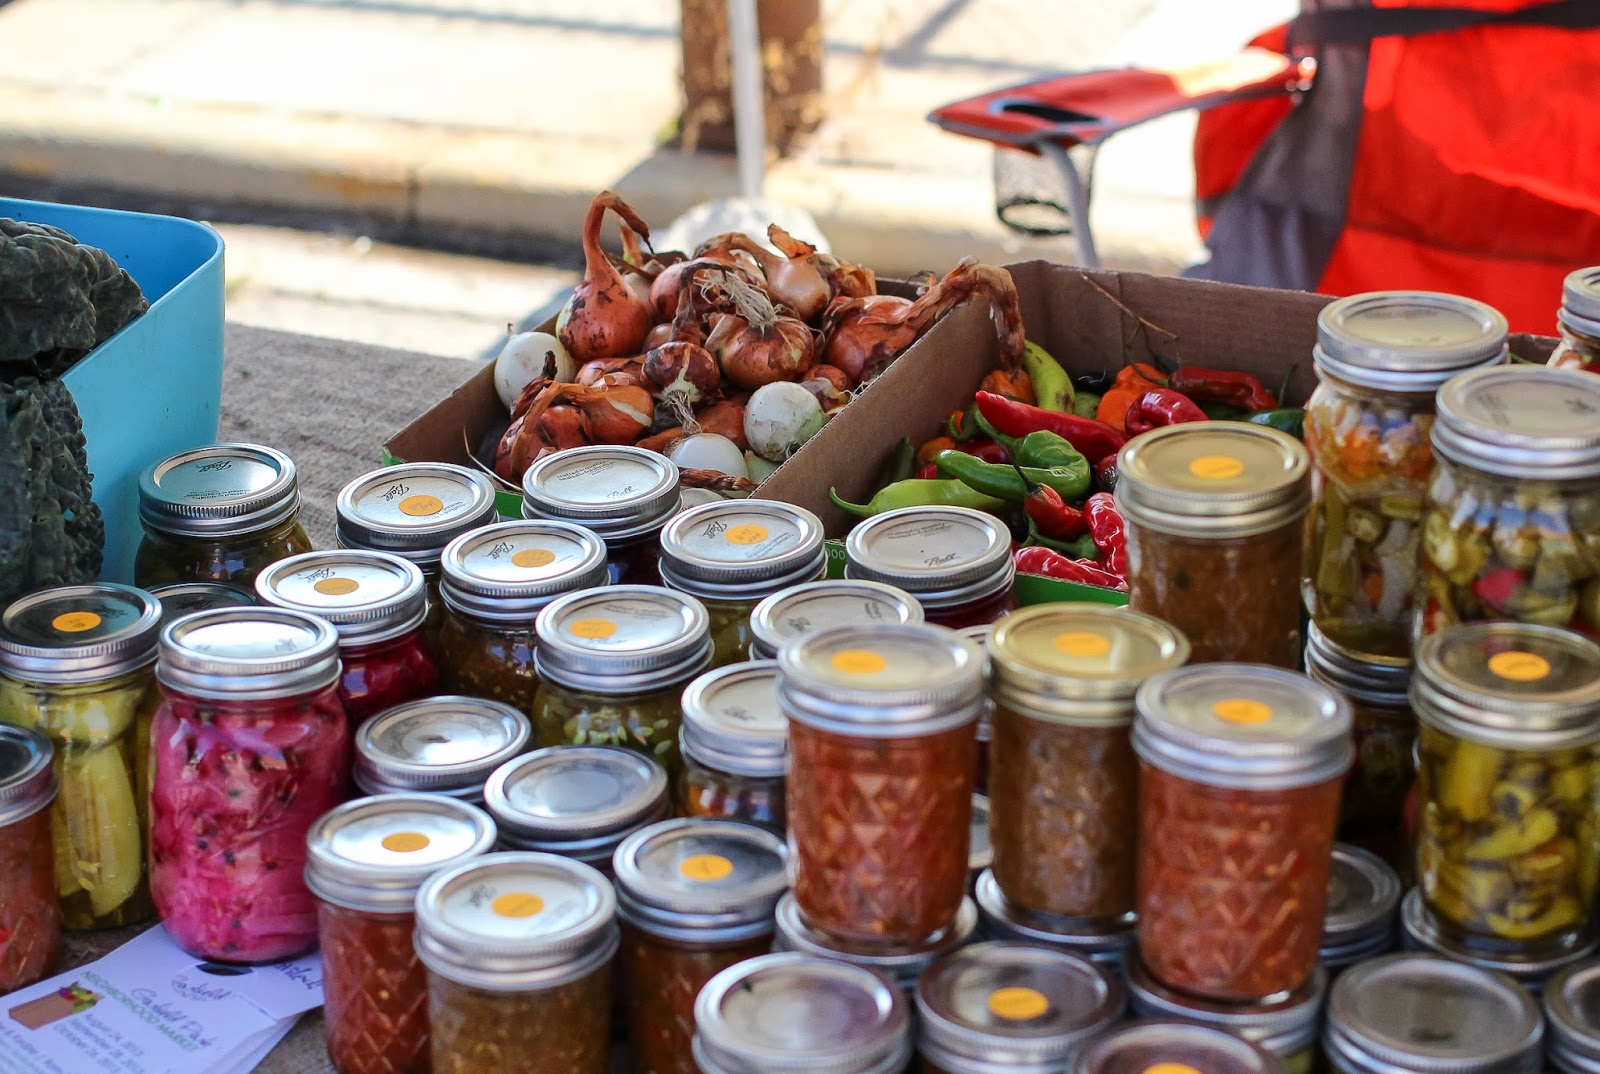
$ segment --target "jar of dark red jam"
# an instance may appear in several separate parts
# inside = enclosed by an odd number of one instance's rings
[[[662,454],[634,447],[616,446],[584,446],[554,453],[532,463],[523,476],[524,518],[566,521],[587,528],[605,541],[613,584],[660,585],[660,534],[668,519],[680,509],[679,469]]]
[[[926,622],[959,630],[992,622],[1017,606],[1012,587],[1015,573],[1010,532],[999,519],[979,511],[957,507],[909,507],[876,515],[856,525],[845,542],[847,578],[883,582],[909,592],[922,606]]]
[[[786,830],[785,790],[788,726],[777,702],[777,665],[775,661],[751,661],[719,668],[695,679],[684,692],[680,746],[684,767],[678,791],[678,812],[683,816],[735,820],[760,826],[782,837]]]
[[[39,981],[53,969],[60,942],[61,922],[58,910],[50,806],[57,794],[52,743],[41,732],[0,723],[0,996]]]
[[[434,654],[423,629],[427,605],[423,576],[415,564],[385,553],[357,550],[314,551],[279,561],[263,571],[254,583],[261,603],[319,616],[337,628],[342,666],[339,697],[353,726],[380,711],[434,693],[438,677]]]
[[[394,795],[363,798],[339,807],[322,816],[308,833],[307,884],[317,898],[326,1041],[330,1057],[340,1074],[402,1074],[428,1070],[427,978],[413,946],[416,892],[430,875],[488,853],[494,845],[494,823],[481,809],[436,795]]]
[[[488,776],[503,764],[525,752],[532,736],[529,717],[503,703],[458,695],[446,695],[427,698],[397,706],[366,720],[356,732],[353,776],[357,789],[366,794],[418,792],[444,795],[482,805]]]
[[[882,583],[843,579],[828,579],[796,585],[763,599],[750,614],[751,658],[766,660],[776,659],[779,649],[785,644],[803,635],[838,626],[896,625],[923,622],[923,611],[917,600],[908,593]]]

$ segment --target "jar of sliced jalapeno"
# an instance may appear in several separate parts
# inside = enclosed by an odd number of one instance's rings
[[[1134,926],[1132,922],[1116,922],[1109,926],[1097,926],[1093,923],[1081,924],[1072,921],[1033,913],[1008,902],[990,870],[985,870],[975,881],[973,895],[979,909],[981,937],[992,940],[1021,940],[1033,945],[1064,951],[1113,968],[1121,967],[1134,941]]]
[[[525,518],[567,521],[588,529],[606,542],[612,584],[659,585],[660,533],[667,520],[680,509],[680,484],[678,468],[661,454],[634,447],[612,446],[583,446],[553,453],[532,463],[523,476],[523,513]]]
[[[531,739],[531,723],[526,715],[503,703],[459,695],[440,695],[399,705],[366,720],[356,731],[353,776],[357,789],[368,795],[406,792],[439,794],[482,805],[486,780],[502,764],[524,753]]]
[[[1600,372],[1600,266],[1574,270],[1564,281],[1562,300],[1557,319],[1560,333],[1560,342],[1547,362],[1551,367]]]
[[[1595,776],[1600,753],[1600,645],[1561,629],[1514,624],[1474,624],[1450,628],[1419,643],[1411,696],[1419,721],[1419,789],[1421,806],[1416,869],[1428,912],[1446,935],[1489,952],[1535,956],[1569,952],[1589,929],[1596,890],[1600,793]]]
[[[59,950],[61,927],[54,870],[53,823],[50,808],[56,793],[52,742],[40,731],[0,723],[0,996],[41,980],[51,972]]]
[[[1393,950],[1396,939],[1396,917],[1402,893],[1401,881],[1396,871],[1377,855],[1354,846],[1334,844],[1320,953],[1321,965],[1332,975],[1353,964]]]
[[[777,702],[777,662],[753,661],[720,668],[700,676],[684,691],[680,749],[685,766],[678,790],[679,814],[686,816],[735,820],[757,825],[782,837],[786,831],[785,790],[788,727]]]
[[[824,958],[835,959],[870,969],[898,983],[909,995],[924,972],[941,956],[963,947],[976,937],[977,905],[969,898],[965,898],[949,926],[922,940],[896,944],[863,943],[834,936],[819,929],[807,921],[793,893],[786,893],[778,902],[776,910],[776,935],[772,947],[773,951],[793,951]]]
[[[1571,371],[1515,365],[1460,374],[1440,388],[1432,439],[1438,463],[1425,500],[1421,564],[1426,600],[1415,621],[1418,634],[1429,634],[1455,622],[1502,620],[1562,626],[1600,635],[1600,379]]]
[[[1542,950],[1494,951],[1462,939],[1460,935],[1442,926],[1440,918],[1428,911],[1421,887],[1409,890],[1400,902],[1400,950],[1431,953],[1498,972],[1535,991],[1554,975],[1569,967],[1592,957],[1600,946],[1591,932],[1567,949],[1550,947]]]
[[[957,630],[993,622],[1016,606],[1011,536],[1004,524],[991,515],[964,507],[907,507],[874,516],[858,524],[845,540],[846,578],[883,582],[908,592],[922,605],[925,621]]]
[[[803,635],[836,626],[864,625],[892,625],[923,622],[923,609],[916,599],[904,591],[882,583],[845,579],[828,579],[793,586],[762,600],[753,610],[750,617],[752,659],[774,659],[783,645]]]
[[[143,587],[193,581],[218,581],[248,588],[262,569],[280,559],[313,549],[299,518],[300,499],[295,465],[286,455],[270,448],[245,444],[216,444],[179,453],[149,467],[140,478],[140,518],[144,532],[135,557],[134,582]]]
[[[1312,620],[1332,642],[1354,653],[1399,659],[1409,657],[1422,499],[1434,466],[1430,441],[1436,389],[1457,372],[1505,362],[1507,320],[1490,306],[1459,296],[1419,291],[1389,291],[1350,296],[1329,304],[1319,313],[1315,364],[1320,384],[1306,405],[1304,439],[1312,460],[1313,504],[1308,525],[1303,592]]]
[[[1226,1030],[1188,1022],[1155,1020],[1136,1020],[1111,1028],[1089,1043],[1070,1069],[1071,1074],[1188,1074],[1189,1070],[1209,1074],[1288,1074],[1280,1059],[1257,1044]]]
[[[1560,1074],[1595,1074],[1600,1071],[1600,960],[1590,960],[1563,970],[1545,984],[1542,995],[1547,1027],[1546,1052],[1550,1065]]]

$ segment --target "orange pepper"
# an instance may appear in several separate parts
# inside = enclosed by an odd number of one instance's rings
[[[1141,387],[1113,387],[1102,396],[1097,406],[1095,419],[1121,432],[1125,432],[1125,423],[1127,414],[1135,402],[1149,390],[1149,384]]]
[[[1376,430],[1369,427],[1363,427],[1351,432],[1338,447],[1339,468],[1350,481],[1363,481],[1378,476],[1384,468],[1380,450],[1380,445]]]
[[[1134,363],[1119,370],[1114,382],[1114,388],[1138,388],[1142,391],[1155,387],[1163,387],[1167,385],[1167,377],[1157,368],[1151,365],[1142,363]]]
[[[1027,372],[1020,369],[1010,373],[997,369],[989,373],[982,379],[979,390],[988,392],[1031,405],[1036,404],[1037,400],[1035,389]]]
[[[941,436],[926,441],[918,447],[915,457],[917,465],[921,467],[933,462],[941,451],[956,449],[956,443],[951,437]]]

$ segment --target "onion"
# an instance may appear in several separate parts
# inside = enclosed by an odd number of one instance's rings
[[[759,484],[775,473],[781,464],[772,462],[751,451],[745,451],[745,458],[748,476]]]
[[[717,250],[688,260],[675,263],[663,270],[651,284],[650,299],[654,314],[661,320],[671,320],[678,315],[684,287],[703,269],[711,269],[736,272],[749,283],[759,286],[765,282],[758,271],[749,267],[729,250]]]
[[[620,445],[632,445],[650,429],[654,419],[654,400],[645,388],[631,383],[607,382],[608,378],[590,389],[573,385],[569,396],[583,412],[587,422],[592,443]]]
[[[708,406],[703,407],[694,415],[692,423],[694,430],[720,434],[733,442],[742,451],[748,447],[744,430],[745,402],[738,399],[723,399]]]
[[[598,359],[587,362],[580,366],[574,379],[576,383],[588,387],[592,387],[600,383],[605,378],[619,374],[625,375],[631,383],[642,384],[641,359],[634,357],[629,358],[618,358]]]
[[[818,252],[815,247],[794,237],[776,224],[768,228],[769,241],[783,254],[790,259],[801,257],[808,259],[825,278],[831,296],[865,297],[876,293],[876,278],[871,269],[853,263],[843,262],[830,254]]]
[[[639,448],[659,453],[666,454],[671,445],[689,435],[681,426],[673,426],[638,441],[635,445]]]
[[[672,322],[664,322],[654,326],[646,336],[642,346],[642,351],[646,353],[665,343],[672,341],[674,337],[674,326]]]
[[[691,407],[711,397],[720,385],[720,371],[714,358],[705,348],[689,342],[668,342],[650,351],[645,357],[642,368],[643,383],[658,401],[676,395]]]
[[[716,471],[737,478],[748,477],[743,454],[731,440],[719,434],[702,432],[685,437],[669,446],[664,454],[681,468],[687,468]]]
[[[781,464],[822,427],[826,420],[822,407],[807,389],[796,383],[780,382],[761,387],[753,393],[745,411],[744,430],[750,450],[769,461]]]
[[[612,209],[641,234],[648,235],[648,227],[620,197],[607,190],[593,200],[586,216],[582,235],[586,266],[584,278],[575,289],[563,322],[558,322],[558,336],[576,362],[637,354],[654,321],[648,303],[635,294],[600,246],[600,232],[606,210]]]
[[[780,381],[798,380],[812,364],[815,356],[815,338],[810,327],[796,318],[779,315],[768,298],[730,272],[724,280],[737,312],[719,315],[704,345],[717,359],[724,375],[738,386],[749,389]]]
[[[823,311],[832,297],[832,292],[823,272],[814,260],[817,255],[816,248],[795,239],[776,224],[771,224],[767,231],[777,246],[779,236],[794,253],[787,255],[774,253],[740,232],[721,237],[728,247],[753,259],[764,276],[767,293],[773,302],[784,307],[803,321],[812,321]]]
[[[510,336],[495,360],[494,380],[497,393],[508,409],[513,405],[524,386],[535,378],[544,377],[557,381],[573,381],[576,375],[576,365],[556,336],[543,332],[525,332]]]

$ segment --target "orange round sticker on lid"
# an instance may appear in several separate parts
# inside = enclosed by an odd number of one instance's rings
[[[1144,1069],[1140,1074],[1203,1074],[1200,1070],[1187,1064],[1170,1062],[1161,1062]]]
[[[602,618],[586,618],[575,621],[569,628],[569,632],[575,636],[586,639],[595,640],[607,638],[615,634],[617,629],[616,624],[610,620]]]
[[[1240,476],[1246,469],[1243,461],[1234,456],[1222,455],[1208,455],[1198,457],[1190,462],[1188,469],[1193,476],[1206,480],[1224,480]]]
[[[738,545],[752,545],[768,539],[769,531],[760,525],[752,524],[745,524],[730,528],[724,536],[725,541]]]
[[[513,565],[523,568],[538,568],[548,566],[556,560],[556,554],[547,548],[528,548],[517,551],[510,559]]]
[[[313,584],[313,589],[320,594],[330,596],[338,596],[347,595],[356,591],[359,587],[359,583],[353,579],[342,577],[331,577],[321,579]]]
[[[1230,723],[1252,725],[1265,723],[1273,718],[1273,710],[1268,704],[1252,699],[1235,698],[1221,700],[1213,704],[1212,711],[1218,718]]]
[[[1053,640],[1054,645],[1058,651],[1068,656],[1087,657],[1103,656],[1111,650],[1111,640],[1103,634],[1091,631],[1068,631],[1056,635]]]
[[[399,510],[405,515],[415,517],[425,517],[439,513],[444,507],[443,501],[437,497],[430,495],[414,495],[402,499],[399,504]]]
[[[51,624],[53,628],[64,633],[79,633],[93,629],[102,623],[102,617],[95,613],[87,611],[77,611],[64,613],[54,617]]]
[[[691,880],[701,882],[710,882],[725,878],[733,872],[733,864],[728,858],[715,854],[698,854],[686,858],[679,866],[680,874]]]
[[[493,913],[499,916],[509,918],[528,918],[536,915],[544,909],[545,904],[543,899],[534,894],[526,892],[508,892],[495,898],[490,907]]]
[[[422,833],[411,831],[403,831],[389,834],[382,839],[381,844],[386,850],[397,853],[411,853],[424,849],[430,845],[430,838]]]
[[[1537,654],[1519,650],[1509,650],[1493,654],[1488,661],[1488,669],[1502,679],[1515,682],[1532,682],[1542,680],[1550,674],[1551,666],[1548,660]]]
[[[838,652],[831,658],[831,664],[834,669],[842,673],[860,675],[881,673],[887,666],[887,661],[878,653],[862,649],[851,649]]]
[[[996,1016],[1007,1020],[1018,1021],[1036,1019],[1048,1013],[1050,1006],[1048,998],[1037,990],[1025,987],[1004,987],[996,990],[989,995],[987,1002],[989,1010]]]

